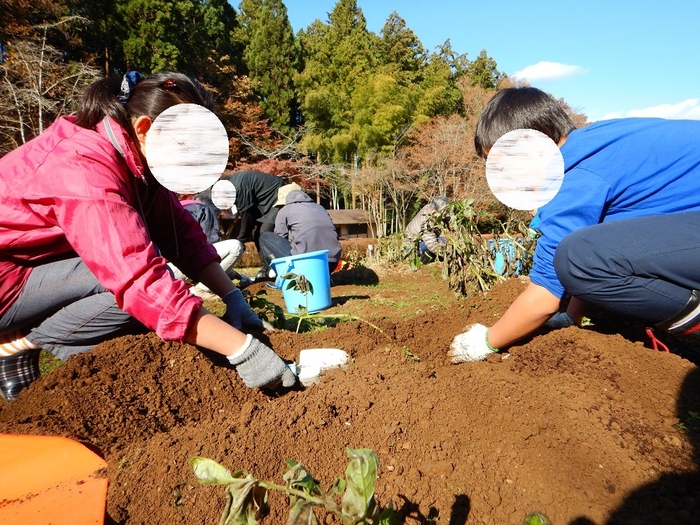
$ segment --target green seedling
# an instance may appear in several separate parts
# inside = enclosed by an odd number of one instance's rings
[[[43,350],[40,352],[39,368],[41,375],[47,375],[49,374],[64,364],[64,362],[47,351]]]
[[[527,515],[523,521],[523,525],[551,525],[551,522],[544,513],[539,512],[535,512]]]
[[[253,296],[248,296],[248,301],[262,319],[270,323],[276,328],[293,330],[298,333],[307,332],[334,326],[341,322],[356,321],[364,322],[381,333],[385,334],[379,327],[357,316],[346,314],[329,314],[325,313],[313,314],[308,313],[308,308],[298,306],[298,314],[285,314],[282,308],[266,298],[267,294],[264,290],[260,290]],[[311,293],[313,288],[310,282],[304,278],[301,285]],[[299,281],[295,274],[285,274],[281,277],[294,276],[293,280],[288,285],[296,286]]]
[[[693,411],[688,411],[688,415],[685,419],[680,421],[675,425],[678,430],[685,432],[691,432],[700,431],[700,413]]]
[[[384,509],[377,504],[374,493],[379,461],[374,451],[367,449],[356,449],[346,448],[350,461],[345,471],[345,478],[337,478],[326,491],[322,490],[320,484],[302,464],[292,460],[286,460],[287,469],[283,475],[285,486],[258,479],[243,471],[231,472],[213,460],[201,457],[192,457],[189,462],[200,484],[211,485],[226,485],[226,504],[218,525],[255,525],[268,511],[268,491],[273,490],[286,493],[289,499],[289,517],[286,525],[320,525],[315,510],[321,509],[337,518],[345,525],[393,525],[398,522],[391,503]]]
[[[414,361],[418,362],[420,361],[420,357],[413,353],[411,351],[408,347],[404,346],[403,347],[402,349],[404,357],[412,359]]]

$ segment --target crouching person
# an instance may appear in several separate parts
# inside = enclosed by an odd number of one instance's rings
[[[209,105],[205,95],[184,74],[158,73],[146,78],[131,73],[122,78],[107,78],[94,82],[88,89],[76,116],[63,116],[39,136],[0,159],[0,315],[0,392],[6,400],[13,400],[38,377],[39,349],[47,350],[61,359],[89,350],[102,341],[145,326],[165,340],[191,343],[225,355],[248,387],[272,388],[293,385],[297,379],[279,356],[245,331],[262,328],[262,323],[220,266],[220,259],[197,222],[180,204],[175,194],[161,186],[147,168],[145,140],[152,123],[161,112],[177,104]],[[222,298],[227,307],[223,320],[208,311],[182,280],[175,279],[166,265],[169,260],[193,281],[200,282]]]
[[[561,188],[554,198],[538,210],[540,236],[538,240],[529,285],[492,327],[476,325],[454,339],[450,353],[455,362],[479,360],[514,343],[546,323],[553,327],[579,323],[588,304],[641,321],[648,327],[689,338],[700,339],[700,271],[697,262],[700,257],[700,194],[697,189],[700,172],[700,121],[637,118],[602,121],[577,129],[555,99],[536,88],[509,88],[499,92],[488,102],[477,124],[474,146],[478,154],[485,158],[500,136],[516,129],[533,129],[544,133],[558,145],[564,159],[565,171]],[[572,297],[566,314],[553,316],[559,309],[561,300],[568,295]]]
[[[450,201],[446,196],[438,196],[419,210],[419,211],[406,227],[405,238],[406,251],[410,253],[417,242],[420,262],[426,264],[437,260],[446,243],[446,239],[442,232],[447,229],[449,222],[449,216],[439,220],[440,213],[446,208]]]

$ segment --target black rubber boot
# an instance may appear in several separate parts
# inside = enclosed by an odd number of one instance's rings
[[[700,291],[693,290],[688,301],[682,310],[677,314],[671,318],[655,325],[653,327],[677,336],[700,341]]]
[[[0,357],[0,393],[6,401],[11,401],[17,398],[20,392],[25,389],[40,376],[39,365],[40,350],[24,350],[14,355],[4,357]]]

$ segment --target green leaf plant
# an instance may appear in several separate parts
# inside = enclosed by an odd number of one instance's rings
[[[397,520],[391,501],[385,509],[379,506],[374,496],[374,491],[379,463],[377,455],[371,449],[355,449],[347,448],[346,452],[350,460],[345,471],[345,479],[337,478],[326,491],[322,490],[320,484],[302,464],[292,460],[286,460],[287,469],[283,475],[284,485],[258,479],[243,471],[233,473],[213,460],[201,457],[192,457],[189,462],[200,484],[211,485],[226,485],[226,505],[218,525],[254,525],[268,512],[267,497],[268,491],[274,490],[286,493],[289,500],[289,517],[286,525],[320,525],[315,510],[320,509],[333,515],[345,525],[395,525]]]
[[[313,285],[305,276],[292,273],[282,274],[281,278],[289,281],[286,285],[287,289],[294,289],[298,291],[304,296],[306,304],[297,306],[298,314],[285,314],[282,308],[267,299],[267,292],[263,290],[258,291],[255,296],[248,296],[248,301],[262,319],[270,323],[276,328],[293,330],[297,333],[306,332],[333,326],[344,321],[362,321],[386,336],[379,327],[359,317],[348,314],[334,314],[322,313],[312,314],[308,313],[308,299],[307,294],[313,294]]]
[[[501,233],[495,232],[489,241],[479,230],[478,224],[479,214],[474,205],[474,198],[463,201],[452,201],[441,213],[444,217],[449,216],[449,230],[442,232],[447,241],[439,255],[443,264],[443,276],[451,290],[460,295],[465,296],[475,293],[488,291],[493,285],[517,274],[524,275],[528,274],[531,267],[536,240],[529,235],[528,224],[524,221],[522,212],[512,212],[508,214],[506,220],[500,223]],[[502,252],[504,264],[500,273],[496,270],[495,263],[497,251]]]
[[[529,514],[524,518],[523,525],[551,525],[551,521],[549,519],[544,513],[540,512],[535,512]]]

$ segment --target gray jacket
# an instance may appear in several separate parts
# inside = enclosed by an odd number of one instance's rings
[[[342,250],[335,227],[327,211],[320,205],[316,203],[304,191],[294,190],[289,193],[286,198],[286,205],[278,212],[275,223],[275,233],[289,239],[291,246],[291,254],[295,255],[329,249],[328,258],[329,263],[339,262]]]
[[[422,208],[406,227],[406,239],[409,244],[414,242],[420,237],[430,251],[435,253],[440,244],[438,238],[440,234],[441,224],[436,224],[438,213],[433,203],[431,202]],[[421,229],[424,232],[421,234]]]

